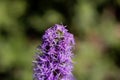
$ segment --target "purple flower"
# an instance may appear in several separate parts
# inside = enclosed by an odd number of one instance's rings
[[[36,80],[73,80],[72,69],[73,69],[72,60],[73,53],[72,52],[73,47],[75,44],[73,35],[70,33],[68,31],[65,27],[65,26],[57,24],[54,25],[54,26],[46,30],[45,33],[42,38],[42,43],[39,47],[38,49],[39,51],[36,55],[35,59],[33,68],[33,79]]]

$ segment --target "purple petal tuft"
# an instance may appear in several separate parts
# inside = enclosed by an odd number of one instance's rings
[[[36,54],[35,61],[32,62],[34,63],[33,70],[33,79],[36,80],[75,80],[72,78],[74,78],[72,74],[73,65],[72,62],[72,55],[73,57],[72,51],[73,47],[75,44],[74,38],[72,34],[68,32],[68,31],[65,27],[65,26],[57,24],[52,27],[46,30],[45,33],[42,38],[42,43],[40,47],[38,49],[43,53],[40,53]]]

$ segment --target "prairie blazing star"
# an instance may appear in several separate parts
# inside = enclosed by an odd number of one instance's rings
[[[65,27],[65,26],[57,24],[54,25],[54,26],[46,30],[45,33],[42,38],[42,43],[38,48],[39,52],[37,53],[35,57],[35,61],[33,61],[34,66],[33,67],[33,79],[36,80],[73,80],[72,69],[73,69],[72,60],[73,55],[72,51],[73,47],[75,44],[73,35],[70,33],[68,31]]]

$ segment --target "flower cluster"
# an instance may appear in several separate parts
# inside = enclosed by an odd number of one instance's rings
[[[70,33],[68,31],[65,27],[65,26],[57,24],[54,25],[54,26],[46,30],[46,31],[42,38],[42,43],[38,49],[42,52],[37,54],[36,53],[35,62],[34,60],[33,75],[33,79],[36,80],[73,80],[72,70],[73,66],[72,64],[72,60],[71,60],[73,55],[72,52],[72,51],[74,44],[75,44],[73,35]]]

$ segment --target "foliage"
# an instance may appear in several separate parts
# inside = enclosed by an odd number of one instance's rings
[[[33,54],[34,56],[36,46],[41,43],[41,36],[46,29],[51,26],[57,23],[61,24],[68,25],[68,30],[75,35],[76,41],[74,64],[74,70],[73,72],[76,79],[77,80],[120,80],[120,58],[119,60],[120,54],[120,1],[118,0],[63,0],[53,0],[49,1],[45,0],[17,0],[13,1],[9,0],[0,0],[0,80],[32,80],[32,66]]]

